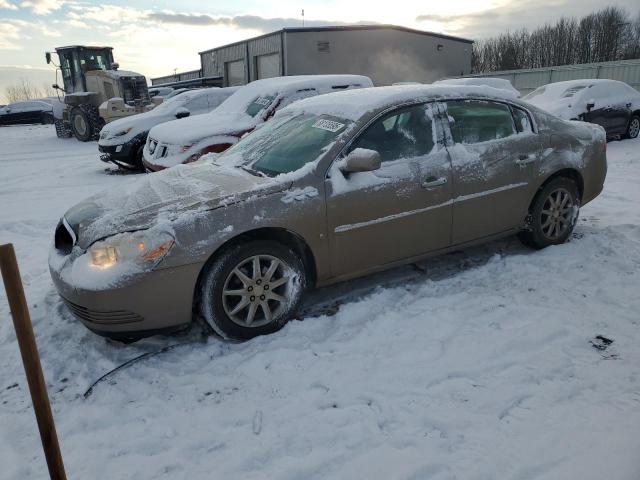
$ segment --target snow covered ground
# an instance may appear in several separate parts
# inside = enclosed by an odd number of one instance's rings
[[[603,195],[584,208],[572,242],[535,253],[509,239],[318,292],[313,299],[327,307],[291,323],[279,333],[238,345],[210,337],[200,342],[197,328],[180,336],[151,338],[129,346],[105,340],[89,332],[64,309],[51,284],[46,259],[55,226],[61,214],[74,203],[99,190],[135,180],[136,175],[120,175],[97,160],[96,144],[57,139],[51,126],[0,127],[0,243],[15,243],[69,478],[80,479],[322,479],[599,479],[634,480],[640,477],[640,140],[609,143],[609,173]],[[46,478],[46,468],[3,289],[0,293],[0,478],[5,479]],[[87,387],[105,372],[137,355],[181,342],[192,342],[129,367],[97,386],[88,400],[82,396]],[[598,351],[588,343],[598,333],[615,340],[606,351]],[[345,302],[332,309],[329,300],[340,296]]]

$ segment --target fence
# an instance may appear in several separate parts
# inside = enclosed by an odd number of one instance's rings
[[[509,80],[515,88],[524,95],[545,84],[568,80],[588,78],[601,79],[610,79],[622,81],[640,91],[640,59],[631,60],[559,66],[529,69],[489,72],[469,75],[465,77],[484,77],[503,78]]]

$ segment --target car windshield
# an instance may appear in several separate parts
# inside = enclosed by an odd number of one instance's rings
[[[546,89],[546,87],[542,86],[544,87],[540,87],[528,94],[523,97],[523,100],[527,100],[538,96],[545,93]]]
[[[335,139],[345,131],[350,121],[326,115],[302,114],[295,116],[269,122],[225,152],[224,157],[229,158],[236,155],[240,155],[242,159],[240,165],[268,176],[273,176],[296,171],[308,163],[316,160]]]
[[[578,92],[586,88],[588,86],[586,85],[579,85],[568,88],[562,95],[563,98],[569,98],[573,96]]]
[[[250,103],[246,109],[246,112],[249,116],[254,117],[260,112],[266,108],[272,103],[276,96],[277,95],[263,95],[265,96],[260,96],[256,98]]]

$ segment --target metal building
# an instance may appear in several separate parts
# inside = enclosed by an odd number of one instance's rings
[[[509,80],[515,88],[524,95],[543,85],[560,81],[580,79],[609,79],[622,81],[640,91],[640,59],[630,60],[559,66],[528,69],[488,72],[466,76],[471,77],[486,77],[503,78]]]
[[[473,41],[455,37],[390,25],[340,26],[305,28],[287,28],[243,41],[200,52],[202,77],[221,77],[223,86],[242,85],[257,79],[288,75],[319,74],[358,74],[370,76],[375,85],[386,85],[397,82],[412,81],[428,83],[443,77],[467,75],[471,70],[471,53]]]

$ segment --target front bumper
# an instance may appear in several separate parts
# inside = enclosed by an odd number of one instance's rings
[[[87,328],[100,335],[113,338],[126,339],[133,339],[181,328],[191,322],[195,289],[202,264],[191,264],[184,266],[153,270],[124,281],[116,287],[99,290],[90,290],[76,287],[65,281],[60,273],[50,265],[51,278],[59,294],[68,308]]]
[[[108,162],[121,162],[133,167],[140,167],[140,160],[137,155],[139,149],[144,143],[146,139],[146,133],[132,138],[132,139],[119,145],[103,145],[98,142],[98,150],[102,153],[101,160]]]

